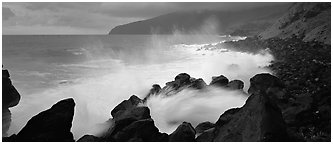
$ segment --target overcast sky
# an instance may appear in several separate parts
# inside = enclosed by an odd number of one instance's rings
[[[246,9],[271,5],[282,4],[280,3],[221,3],[164,3],[160,2],[158,3],[140,2],[132,3],[134,2],[118,3],[114,2],[104,3],[87,3],[82,2],[78,3],[32,3],[12,3],[4,2],[2,5],[2,26],[3,34],[106,34],[114,27],[118,25],[154,17],[168,13],[177,11],[188,10],[211,9],[228,10],[235,10]]]

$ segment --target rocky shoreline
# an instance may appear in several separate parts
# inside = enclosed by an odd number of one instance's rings
[[[224,89],[246,93],[243,89],[244,83],[239,80],[230,80],[222,75],[212,77],[212,81],[209,85],[201,79],[194,78],[185,73],[178,74],[173,81],[167,82],[164,87],[154,84],[149,92],[143,100],[134,95],[117,105],[111,112],[110,119],[106,121],[107,130],[97,136],[89,135],[84,135],[76,141],[81,142],[93,142],[138,141],[149,142],[155,141],[164,142],[189,142],[254,141],[330,141],[330,116],[330,110],[331,106],[330,101],[330,82],[331,78],[330,73],[330,45],[324,44],[317,42],[304,42],[300,39],[296,37],[285,39],[274,38],[266,40],[261,40],[255,37],[235,42],[227,42],[222,46],[245,52],[257,52],[261,49],[269,49],[274,56],[275,59],[269,67],[274,71],[273,75],[266,73],[258,74],[250,79],[250,87],[247,91],[248,97],[246,102],[241,108],[232,108],[224,112],[215,123],[209,122],[203,122],[194,128],[189,122],[183,122],[172,134],[161,133],[155,125],[150,113],[150,109],[143,104],[150,98],[162,94],[166,96],[171,96],[183,90],[188,89],[204,90],[208,87],[218,87]],[[70,98],[58,102],[49,109],[40,113],[29,120],[25,127],[17,134],[8,137],[4,137],[2,141],[75,141],[70,130],[72,125],[75,104],[74,99]]]

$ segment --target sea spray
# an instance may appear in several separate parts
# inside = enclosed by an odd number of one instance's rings
[[[244,104],[247,98],[247,94],[239,90],[232,91],[218,87],[208,87],[201,90],[189,89],[185,89],[174,95],[168,96],[162,94],[150,96],[146,103],[146,105],[151,109],[151,115],[160,131],[170,134],[176,129],[178,125],[185,121],[191,123],[194,127],[202,122],[209,121],[215,123],[221,114],[225,111],[231,108],[240,107]]]
[[[244,91],[249,85],[249,78],[258,73],[271,71],[264,67],[269,64],[273,57],[267,52],[256,54],[252,54],[230,51],[223,52],[211,50],[203,50],[197,51],[201,46],[208,45],[211,43],[187,44],[171,44],[167,42],[163,42],[163,38],[155,37],[154,42],[146,45],[148,49],[138,49],[132,48],[131,52],[116,51],[110,56],[109,54],[101,55],[98,49],[103,48],[102,53],[106,53],[106,46],[99,44],[89,53],[89,47],[84,47],[85,51],[79,57],[87,56],[86,60],[81,62],[52,64],[51,70],[58,69],[65,72],[70,70],[70,75],[66,73],[52,73],[49,75],[57,77],[62,75],[80,77],[76,79],[68,79],[66,84],[58,84],[57,86],[30,94],[26,94],[22,91],[22,99],[19,105],[11,109],[12,113],[12,124],[9,134],[18,133],[30,118],[40,112],[49,108],[58,101],[64,98],[73,97],[76,103],[72,129],[71,130],[76,140],[86,134],[97,134],[104,129],[101,124],[111,118],[110,111],[123,100],[127,99],[133,94],[138,96],[143,99],[153,84],[158,84],[163,87],[165,83],[174,79],[174,77],[180,73],[187,73],[196,78],[202,78],[208,85],[211,80],[212,76],[225,75],[229,80],[240,79],[245,83]],[[205,91],[186,90],[172,97],[164,98],[157,96],[149,100],[152,116],[159,129],[168,132],[172,131],[173,127],[177,127],[178,122],[184,121],[188,121],[195,125],[203,120],[202,116],[209,118],[208,120],[214,122],[226,109],[241,106],[244,101],[244,98],[236,98],[244,94],[236,94],[219,89],[213,89]],[[178,108],[183,114],[174,112],[175,116],[169,119],[154,114],[170,115],[176,110],[167,106],[159,108],[158,104],[171,105]],[[201,109],[206,111],[209,114],[194,115],[195,112],[202,113]],[[179,36],[179,41],[186,40]],[[13,73],[13,79],[16,84],[15,75]],[[139,50],[140,54],[133,54]],[[165,119],[168,124],[163,124]],[[204,41],[208,38],[203,36]],[[112,56],[120,54],[115,58]],[[227,103],[226,99],[231,99]]]

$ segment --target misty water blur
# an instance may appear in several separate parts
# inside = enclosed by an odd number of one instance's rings
[[[12,114],[12,123],[9,134],[17,133],[31,117],[48,108],[61,99],[73,97],[76,103],[75,112],[72,131],[76,140],[85,134],[96,134],[96,124],[102,123],[111,118],[110,111],[119,103],[134,94],[143,99],[153,84],[164,86],[166,82],[173,80],[177,74],[185,72],[196,78],[202,78],[207,83],[211,82],[211,77],[223,74],[231,80],[238,79],[244,81],[246,91],[249,85],[249,79],[257,73],[270,71],[265,68],[273,58],[269,53],[264,51],[258,54],[250,54],[219,49],[205,50],[197,50],[202,47],[228,40],[239,39],[230,37],[219,37],[215,35],[189,35],[185,36],[178,34],[168,36],[115,36],[75,38],[71,40],[67,40],[73,37],[55,38],[51,36],[46,38],[32,37],[38,41],[50,41],[46,46],[35,44],[30,48],[28,42],[22,42],[22,46],[17,46],[6,49],[11,43],[4,44],[4,66],[10,70],[13,83],[21,93],[22,98],[18,106],[11,108]],[[153,97],[148,104],[155,122],[160,131],[169,133],[182,121],[188,121],[195,125],[202,121],[208,121],[215,122],[220,115],[229,108],[241,106],[247,97],[243,94],[231,92],[220,89],[211,89],[204,92],[187,90],[169,98]],[[73,42],[85,44],[71,46]],[[51,43],[62,43],[61,46]],[[20,53],[27,49],[26,54]],[[170,125],[164,123],[172,123]]]

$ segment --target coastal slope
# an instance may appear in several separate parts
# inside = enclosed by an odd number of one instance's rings
[[[244,32],[249,33],[255,33],[263,30],[275,22],[275,20],[282,16],[285,11],[289,6],[289,4],[282,4],[275,6],[264,7],[253,9],[242,10],[234,11],[210,10],[194,11],[183,11],[171,13],[145,20],[139,21],[117,26],[109,32],[110,35],[115,34],[172,34],[176,31],[187,34],[228,34]]]
[[[293,35],[297,36],[301,38],[305,41],[316,41],[323,42],[326,44],[330,44],[331,36],[331,3],[293,3],[293,5],[289,8],[288,12],[278,19],[277,22],[260,34],[260,37],[264,39],[268,39],[273,37],[286,38],[292,37]]]

